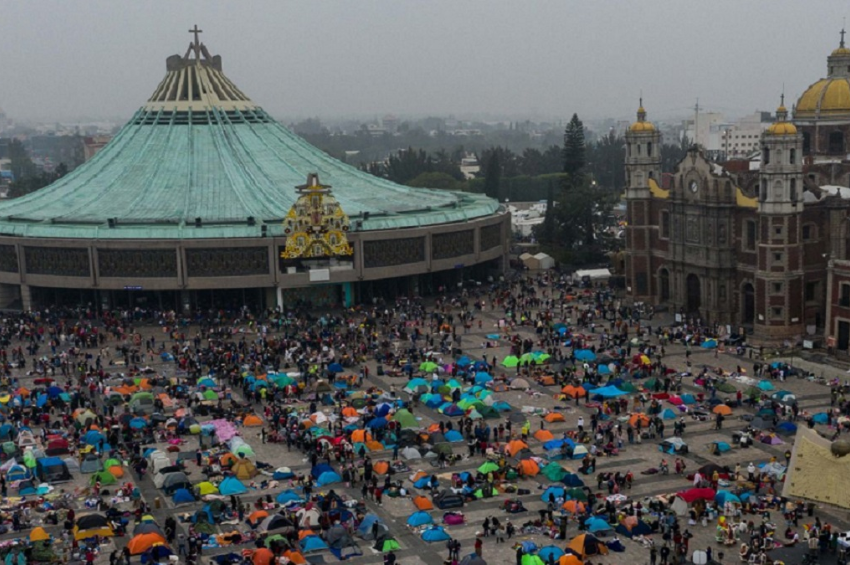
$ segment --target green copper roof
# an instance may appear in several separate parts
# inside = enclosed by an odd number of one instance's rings
[[[0,234],[39,237],[122,239],[258,237],[264,224],[269,236],[282,235],[282,220],[297,197],[295,186],[303,184],[309,173],[318,173],[322,185],[332,185],[332,192],[352,221],[352,230],[362,219],[362,230],[383,230],[455,222],[496,213],[499,203],[482,195],[405,187],[363,172],[332,158],[282,126],[242,95],[220,72],[220,58],[209,64],[176,56],[168,59],[169,73],[149,101],[94,158],[55,183],[29,195],[0,204]],[[201,218],[201,228],[195,227],[195,218]]]

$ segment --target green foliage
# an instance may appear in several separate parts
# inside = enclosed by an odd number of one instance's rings
[[[661,157],[662,172],[667,173],[673,173],[686,154],[692,142],[684,135],[677,144],[662,144],[660,151]]]
[[[361,168],[373,175],[388,179],[399,184],[407,184],[424,173],[438,172],[443,173],[458,181],[465,180],[458,164],[444,151],[439,151],[432,155],[421,149],[415,150],[411,147],[406,150],[391,154],[385,163],[369,163]]]
[[[547,205],[544,221],[541,227],[539,235],[539,240],[544,243],[549,244],[554,244],[556,239],[556,230],[555,187],[555,182],[550,179],[547,189],[547,197],[546,201]]]
[[[42,172],[32,161],[22,143],[18,140],[14,140],[10,143],[9,150],[12,171],[15,181],[9,186],[8,198],[16,198],[33,192],[54,182],[69,173],[66,163],[60,163],[53,172]]]
[[[484,193],[490,197],[499,200],[500,198],[500,181],[502,174],[502,170],[499,158],[499,153],[497,152],[488,158],[484,180]]]
[[[564,137],[563,160],[563,171],[568,174],[574,176],[581,173],[586,164],[585,147],[585,134],[583,124],[576,114],[574,114],[565,129]]]
[[[30,158],[28,153],[22,142],[17,139],[13,139],[9,145],[9,157],[11,161],[11,171],[15,179],[24,179],[39,176],[39,170]]]
[[[624,168],[625,156],[625,139],[611,131],[609,133],[587,147],[588,159],[588,164],[587,168],[593,179],[600,186],[618,193],[623,192],[625,181],[625,172]]]
[[[424,172],[407,182],[407,186],[419,188],[431,188],[453,190],[462,190],[463,184],[447,173],[441,172]]]

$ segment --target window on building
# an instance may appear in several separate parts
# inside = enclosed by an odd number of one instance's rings
[[[783,283],[781,282],[775,282],[771,283],[771,289],[773,294],[781,294],[783,291]]]
[[[637,155],[640,156],[642,155],[641,144],[637,144]]]
[[[797,190],[796,179],[791,178],[790,183],[790,198],[792,202],[796,202],[797,200]]]
[[[834,131],[829,134],[828,143],[828,152],[831,154],[843,154],[845,150],[844,136],[842,132],[838,131]]]
[[[806,224],[802,226],[802,239],[805,241],[810,241],[815,238],[816,229],[814,225],[810,224]]]
[[[641,273],[637,273],[635,278],[636,284],[636,290],[638,295],[645,295],[647,292],[647,277],[646,273],[642,272]]]
[[[663,238],[669,238],[670,226],[670,216],[668,211],[662,211],[660,219],[660,236]]]
[[[654,145],[650,142],[648,143],[647,144],[647,156],[652,156],[653,146]]]
[[[789,163],[793,165],[795,164],[796,160],[796,149],[792,148],[789,151]]]
[[[803,132],[803,154],[808,155],[811,151],[811,138],[809,132]]]
[[[815,301],[818,299],[819,289],[819,281],[811,281],[806,283],[805,288],[805,301]]]
[[[850,284],[846,283],[841,283],[839,305],[843,307],[850,307]]]
[[[745,224],[745,229],[746,231],[744,241],[745,245],[745,249],[750,250],[754,250],[756,246],[756,236],[757,238],[756,224],[754,220],[747,220]]]
[[[772,307],[771,310],[771,314],[772,318],[776,319],[780,319],[783,318],[783,308],[781,307]]]
[[[770,162],[770,150],[766,145],[763,149],[762,156],[762,160],[764,165],[768,165]]]
[[[767,198],[767,181],[766,179],[762,179],[760,185],[760,200],[764,202]]]
[[[774,235],[778,237],[781,237],[782,235],[782,230],[783,230],[782,226],[774,226]]]
[[[783,253],[781,252],[774,252],[773,255],[773,262],[777,264],[782,263],[783,259]]]

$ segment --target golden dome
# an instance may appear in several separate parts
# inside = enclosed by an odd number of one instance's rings
[[[767,133],[771,135],[795,135],[797,132],[797,130],[793,123],[787,122],[779,122],[773,124],[767,129]]]
[[[832,51],[831,56],[833,56],[850,55],[850,49],[843,46],[842,46]]]
[[[640,133],[653,132],[656,130],[652,122],[646,121],[646,111],[642,105],[642,99],[637,112],[637,121],[632,124],[629,128],[630,132]]]
[[[809,87],[798,100],[795,110],[795,118],[827,116],[831,116],[839,114],[850,114],[850,83],[847,78],[829,78],[820,80]]]

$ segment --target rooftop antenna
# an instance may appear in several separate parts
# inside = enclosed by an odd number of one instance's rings
[[[204,31],[198,28],[197,24],[195,24],[193,29],[187,30],[194,35],[194,40],[191,46],[191,48],[195,53],[196,60],[200,60],[201,44],[199,40],[199,34]]]
[[[695,106],[694,108],[695,112],[695,116],[694,137],[693,144],[698,147],[699,146],[698,139],[699,132],[698,128],[699,118],[699,109],[700,111],[699,102],[699,98],[697,97]]]

